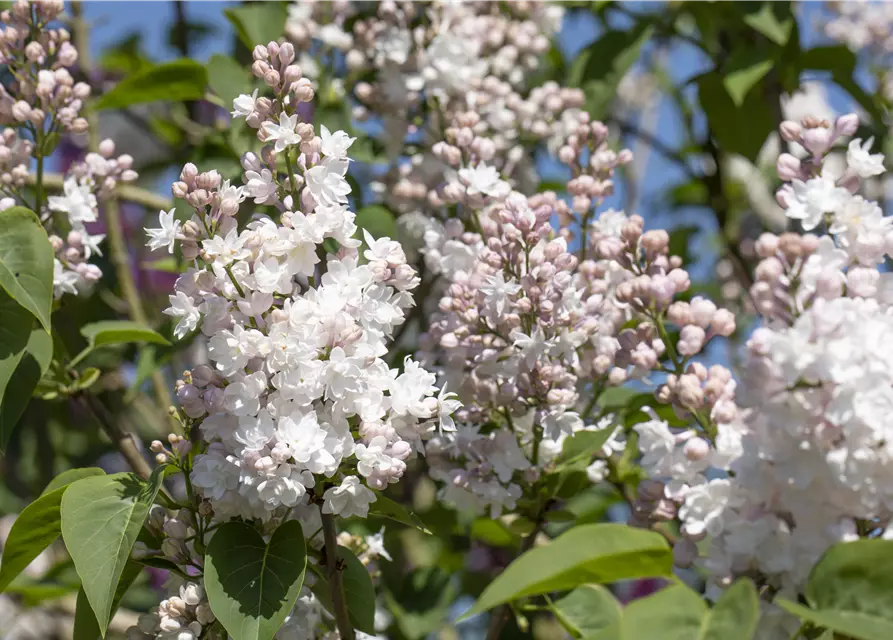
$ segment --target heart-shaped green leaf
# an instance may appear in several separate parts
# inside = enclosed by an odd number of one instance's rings
[[[226,522],[216,530],[205,555],[205,586],[212,612],[234,640],[271,640],[296,602],[302,586],[307,562],[304,534],[299,521],[287,521],[278,527],[268,544],[254,527],[242,522]]]
[[[83,588],[103,635],[108,625],[119,580],[130,558],[131,551],[161,486],[165,467],[157,467],[148,482],[131,473],[122,473],[106,476],[89,477],[76,481],[68,487],[62,498],[61,509],[63,538],[81,579]]]
[[[97,640],[102,636],[95,616],[83,588],[80,588],[77,597],[72,640]],[[120,579],[112,604],[111,613],[113,616],[119,605],[121,599],[143,569],[143,565],[131,560],[127,565]]]
[[[50,331],[50,319],[53,296],[53,251],[46,233],[37,216],[31,211],[23,207],[14,207],[0,212],[0,285],[11,297],[36,317],[46,331]]]
[[[670,549],[665,539],[658,533],[618,524],[595,524],[574,527],[547,545],[527,551],[508,566],[484,591],[473,607],[464,617],[485,611],[495,606],[528,596],[571,589],[586,583],[610,583],[618,580],[672,575],[672,559]]]
[[[153,330],[138,323],[130,321],[101,321],[82,326],[81,333],[92,347],[98,347],[116,344],[136,342],[146,342],[164,345],[170,344],[165,338]]]
[[[98,99],[93,107],[99,110],[114,108],[123,108],[131,105],[163,100],[167,101],[200,100],[204,95],[207,82],[207,74],[204,66],[191,59],[179,59],[156,65],[151,65],[126,77],[113,88]]]
[[[58,538],[61,533],[60,507],[63,495],[72,482],[82,477],[105,474],[100,468],[71,470],[81,472],[77,476],[67,471],[53,479],[40,497],[23,509],[16,519],[5,542],[0,567],[0,593],[4,590],[38,555]]]

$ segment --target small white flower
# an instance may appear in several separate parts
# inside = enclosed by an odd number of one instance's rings
[[[867,140],[862,146],[862,139],[854,139],[849,143],[846,156],[848,167],[857,173],[860,177],[865,178],[882,174],[885,170],[884,165],[884,155],[880,153],[878,154],[870,154],[870,150],[874,140],[873,136]]]
[[[171,208],[168,212],[160,211],[159,216],[159,220],[160,228],[144,228],[149,238],[147,245],[151,250],[155,250],[160,249],[166,246],[169,253],[173,253],[175,241],[180,237],[181,223],[174,218],[175,213],[175,209]]]
[[[182,338],[196,328],[201,318],[201,314],[191,298],[180,290],[175,295],[169,296],[169,301],[171,306],[163,311],[164,314],[179,318],[179,321],[175,328],[174,333],[177,338]]]
[[[337,159],[347,159],[347,151],[356,139],[351,137],[344,131],[337,131],[332,134],[325,125],[321,125],[320,133],[321,143],[320,149],[322,154],[327,157]]]
[[[852,197],[849,191],[841,187],[836,187],[832,181],[822,177],[816,177],[805,182],[797,180],[793,181],[786,213],[787,217],[800,220],[804,230],[809,231],[813,229],[821,223],[825,213],[834,213],[840,208]]]
[[[251,95],[242,94],[233,100],[233,110],[230,114],[234,117],[247,117],[255,110],[258,91],[256,88]]]
[[[348,476],[342,482],[341,486],[329,488],[323,495],[324,501],[322,509],[322,513],[338,515],[344,518],[356,516],[365,518],[368,514],[369,505],[376,500],[376,496],[371,490],[364,486],[356,476]]]
[[[97,201],[89,186],[80,184],[75,177],[67,177],[63,184],[63,196],[49,196],[47,201],[50,210],[67,213],[70,221],[75,227],[80,227],[85,223],[97,221]]]
[[[263,128],[267,135],[267,141],[275,141],[274,150],[278,153],[290,146],[301,143],[301,137],[297,134],[295,130],[298,123],[298,114],[288,116],[284,111],[279,114],[279,125],[268,122],[263,123]]]

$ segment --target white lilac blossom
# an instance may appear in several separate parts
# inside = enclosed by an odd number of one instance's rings
[[[443,498],[463,509],[488,512],[491,518],[513,509],[555,465],[565,439],[582,431],[609,430],[607,443],[585,470],[594,483],[610,475],[609,459],[624,446],[622,434],[609,416],[597,416],[586,398],[605,386],[617,385],[662,367],[667,348],[655,325],[667,314],[682,332],[675,351],[686,356],[698,353],[713,336],[729,336],[736,328],[732,315],[697,297],[690,303],[671,302],[691,284],[677,257],[668,256],[668,235],[662,231],[644,231],[642,218],[610,210],[593,219],[592,210],[611,192],[613,168],[630,160],[629,152],[614,153],[607,148],[605,125],[579,118],[570,143],[562,144],[562,158],[573,168],[568,190],[574,197],[570,206],[550,193],[527,197],[511,189],[497,171],[483,163],[464,167],[462,141],[437,143],[434,150],[449,164],[458,164],[458,178],[442,187],[444,200],[463,203],[469,210],[469,232],[456,218],[441,226],[431,225],[425,233],[427,267],[442,278],[444,292],[422,342],[421,360],[437,369],[446,386],[456,390],[464,406],[457,409],[455,431],[441,434],[426,447],[432,476],[441,482]],[[719,394],[708,397],[684,375],[672,377],[660,392],[661,401],[690,412],[734,414]],[[595,160],[584,165],[578,162],[585,148],[594,153]],[[583,239],[580,253],[568,249],[575,236]],[[714,374],[735,389],[726,369]],[[464,114],[463,121],[472,126],[475,116]],[[551,226],[557,212],[559,228]],[[637,328],[622,328],[632,320]]]
[[[658,418],[636,426],[648,480],[640,485],[635,517],[640,524],[679,516],[682,537],[673,553],[681,567],[697,563],[707,576],[708,596],[715,597],[739,575],[757,576],[767,593],[795,600],[803,594],[811,567],[833,544],[865,537],[888,537],[893,519],[890,470],[893,466],[892,434],[888,419],[893,400],[893,363],[888,350],[877,348],[893,339],[893,281],[880,267],[893,251],[893,225],[876,203],[856,194],[863,179],[875,177],[884,157],[869,156],[867,147],[851,143],[847,171],[835,181],[822,166],[832,143],[840,136],[853,135],[859,121],[850,114],[832,123],[814,118],[782,124],[784,139],[802,144],[809,129],[823,129],[824,151],[814,145],[811,156],[799,161],[784,153],[778,163],[779,176],[786,181],[801,180],[801,188],[816,190],[792,203],[789,184],[779,190],[779,201],[790,208],[816,205],[821,211],[823,235],[763,234],[755,245],[760,258],[750,296],[765,322],[751,334],[739,386],[724,370],[691,365],[689,374],[669,377],[667,389],[684,403],[713,400],[709,414],[699,413],[706,428],[675,427]],[[765,603],[758,634],[760,638],[787,639],[801,622]],[[685,314],[696,321],[700,312],[693,300]],[[710,536],[699,552],[694,544]]]
[[[84,100],[90,96],[90,86],[84,82],[75,82],[69,68],[77,63],[78,53],[65,29],[53,26],[64,8],[61,2],[49,1],[32,3],[21,1],[0,13],[4,36],[0,41],[0,61],[9,72],[10,81],[0,87],[0,125],[4,125],[0,148],[0,209],[20,204],[33,208],[47,230],[54,253],[53,292],[56,299],[66,294],[77,294],[90,288],[102,275],[100,268],[88,261],[95,255],[101,255],[100,245],[105,235],[89,233],[87,226],[98,221],[100,201],[113,192],[118,181],[128,182],[138,178],[132,167],[133,159],[125,154],[115,157],[115,146],[112,140],[103,140],[96,150],[71,166],[64,177],[61,194],[48,196],[44,203],[23,199],[22,194],[29,179],[33,160],[48,153],[44,143],[35,145],[34,140],[43,141],[64,133],[84,134],[89,126],[87,120],[80,115]]]
[[[191,266],[178,278],[165,313],[178,321],[173,333],[180,339],[193,332],[206,339],[209,363],[196,366],[176,384],[181,419],[202,436],[187,471],[203,511],[217,523],[236,518],[260,521],[266,533],[287,518],[301,521],[309,545],[318,549],[322,517],[367,517],[379,491],[402,478],[408,457],[423,452],[426,441],[455,427],[450,415],[458,406],[455,395],[438,388],[435,375],[407,356],[400,367],[386,361],[387,344],[413,304],[412,292],[420,281],[398,242],[364,233],[365,250],[358,239],[354,213],[347,207],[350,135],[301,122],[296,105],[313,99],[313,89],[294,63],[294,47],[273,42],[254,48],[254,74],[281,81],[268,83],[275,97],[239,96],[233,104],[266,145],[259,156],[247,152],[242,159],[245,187],[231,184],[214,171],[202,172],[188,163],[171,190],[194,210],[192,218],[180,225],[172,211],[159,213],[159,229],[147,229],[150,247],[162,249],[178,245]],[[130,631],[131,638],[198,638],[214,619],[205,617],[199,584],[187,600],[181,589]],[[323,636],[331,618],[310,590],[310,578],[277,637],[281,640],[309,640]],[[193,551],[189,528],[166,521],[161,554],[182,565]],[[248,198],[276,207],[276,219],[257,213],[241,228],[235,216]],[[151,446],[161,459],[181,461],[194,444],[172,434],[170,452],[158,441]],[[364,565],[387,555],[380,534],[361,544],[359,556]]]
[[[173,208],[166,212],[162,211],[159,214],[159,228],[145,229],[149,237],[148,247],[152,250],[167,248],[168,253],[173,253],[175,241],[181,236],[181,223],[175,219],[175,209]]]
[[[176,336],[198,331],[207,336],[212,372],[180,384],[177,392],[186,415],[198,424],[206,445],[196,457],[191,480],[220,518],[238,517],[268,520],[310,503],[310,491],[325,514],[366,516],[375,492],[402,477],[408,456],[422,450],[422,442],[452,423],[448,415],[457,405],[450,394],[439,393],[433,376],[407,357],[402,372],[384,362],[387,341],[404,319],[419,281],[396,241],[364,235],[368,249],[360,257],[353,213],[345,205],[351,188],[344,176],[348,166],[347,153],[353,139],[341,131],[324,130],[321,138],[292,111],[306,86],[292,68],[293,50],[273,44],[255,49],[256,60],[275,60],[291,84],[273,88],[281,105],[277,125],[248,118],[265,140],[276,143],[263,162],[251,153],[242,158],[248,181],[266,180],[288,196],[279,203],[281,222],[257,215],[241,230],[233,217],[247,194],[244,189],[222,181],[216,172],[201,173],[187,164],[173,190],[195,208],[193,219],[180,226],[170,212],[160,214],[161,229],[148,229],[150,247],[164,247],[179,240],[184,254],[198,260],[177,282],[167,314],[177,319]],[[294,163],[300,179],[292,179],[282,157],[300,144]],[[319,253],[324,243],[333,240],[342,246],[336,253]],[[248,187],[257,198],[266,189]]]

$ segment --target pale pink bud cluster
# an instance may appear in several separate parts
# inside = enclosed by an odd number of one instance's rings
[[[84,133],[88,126],[86,119],[79,115],[83,102],[90,94],[90,86],[82,82],[75,83],[67,68],[76,63],[78,55],[66,29],[49,27],[62,11],[62,3],[45,1],[27,2],[20,0],[11,9],[0,13],[0,20],[5,26],[0,37],[0,63],[7,65],[14,79],[7,87],[0,87],[0,122],[7,125],[36,127],[40,131],[58,130],[77,133]],[[39,153],[49,154],[38,148]]]
[[[683,417],[692,412],[700,412],[708,416],[716,423],[728,423],[733,421],[737,414],[737,407],[734,400],[735,383],[729,370],[722,365],[713,365],[709,369],[699,362],[692,362],[682,375],[669,374],[665,383],[657,389],[655,396],[663,404],[672,404]],[[699,456],[700,444],[688,442],[686,446],[686,456]]]
[[[80,180],[87,179],[92,180],[95,186],[96,195],[101,198],[112,193],[119,182],[128,183],[136,181],[140,175],[133,169],[133,157],[128,154],[115,155],[116,146],[112,139],[105,139],[100,142],[97,152],[88,152],[82,161],[75,163],[68,172]]]
[[[560,207],[558,211],[563,226],[569,226],[574,216],[583,216],[601,204],[604,198],[614,193],[613,175],[616,169],[632,161],[632,152],[627,149],[615,151],[608,146],[608,129],[602,122],[590,120],[589,114],[581,111],[567,123],[567,133],[557,152],[558,159],[572,169],[572,177],[568,184],[568,193],[572,196],[571,205]]]
[[[790,320],[797,311],[792,289],[792,284],[796,281],[805,262],[818,248],[818,237],[811,234],[786,233],[779,235],[765,233],[760,236],[755,245],[756,254],[761,258],[754,271],[754,283],[750,289],[750,295],[758,313],[767,318],[777,318]]]
[[[13,195],[13,191],[22,188],[27,182],[30,170],[29,166],[34,147],[33,142],[19,136],[16,129],[8,127],[3,130],[0,142],[0,187],[7,195]]]

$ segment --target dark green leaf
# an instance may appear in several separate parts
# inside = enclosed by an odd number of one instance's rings
[[[583,88],[586,98],[585,109],[595,118],[603,117],[616,96],[616,91],[622,79],[639,58],[646,42],[650,39],[653,29],[650,25],[637,27],[628,31],[610,31],[583,51],[570,67],[569,74],[569,85]]]
[[[759,11],[753,11],[745,14],[744,22],[749,26],[780,46],[784,46],[787,42],[794,25],[794,20],[786,3],[774,2],[763,2]]]
[[[371,578],[367,569],[357,557],[347,548],[339,546],[338,551],[339,561],[343,564],[342,581],[351,624],[358,630],[368,634],[374,634],[375,590]],[[331,597],[328,582],[320,580],[315,583],[313,590],[316,595],[328,610],[332,611]]]
[[[223,101],[228,111],[234,99],[240,95],[252,93],[252,76],[244,67],[229,56],[218,54],[214,54],[209,60],[206,66],[209,86]]]
[[[21,353],[13,374],[0,394],[0,450],[4,450],[18,421],[25,410],[40,380],[47,371],[52,360],[53,352],[52,338],[42,327],[36,326],[31,331],[24,349]],[[3,321],[7,320],[5,315]]]
[[[369,205],[358,210],[356,216],[355,222],[360,229],[368,231],[374,239],[379,239],[385,237],[395,239],[397,232],[396,220],[390,210],[383,206],[379,205]],[[358,239],[364,239],[362,232],[357,234]]]
[[[218,620],[234,640],[271,640],[293,607],[300,593],[307,562],[304,534],[299,522],[293,520],[285,522],[278,527],[267,544],[259,532],[248,524],[234,521],[225,523],[215,532],[205,555],[205,587],[211,608]]]
[[[53,296],[53,251],[46,233],[37,216],[31,211],[23,207],[13,207],[0,213],[0,286],[8,293],[10,297],[36,317],[46,331],[50,332],[50,319]]]
[[[605,628],[619,624],[622,612],[619,603],[608,589],[600,585],[587,585],[575,589],[566,596],[555,602],[553,610],[562,626],[576,638],[585,638]]]
[[[741,107],[744,101],[745,97],[750,91],[769,71],[774,65],[773,60],[762,60],[744,68],[735,70],[730,72],[725,75],[723,82],[736,107]]]
[[[102,321],[85,325],[81,329],[81,333],[92,347],[98,347],[115,344],[137,342],[146,342],[165,345],[171,344],[165,338],[153,330],[138,323],[130,321]]]
[[[36,557],[58,538],[61,532],[60,505],[68,486],[63,486],[40,497],[23,509],[16,519],[3,548],[2,561],[0,565],[0,591],[4,590]]]
[[[369,514],[386,518],[406,525],[417,529],[425,533],[430,534],[432,533],[425,525],[417,515],[407,509],[402,505],[382,494],[377,494],[375,502],[370,505]]]
[[[180,59],[143,69],[127,77],[98,99],[94,106],[98,110],[127,107],[132,105],[162,100],[167,101],[199,100],[204,96],[207,83],[207,74],[203,65],[191,59]]]
[[[235,29],[240,39],[250,52],[256,45],[265,45],[272,41],[278,40],[282,34],[287,15],[287,8],[285,3],[279,2],[251,2],[234,9],[226,9],[224,13]]]
[[[55,490],[66,486],[80,479],[94,476],[105,475],[105,471],[100,468],[94,467],[88,467],[84,468],[77,468],[66,470],[59,474],[50,481],[44,489],[40,496],[45,495]]]
[[[74,562],[84,590],[103,634],[108,625],[119,580],[130,558],[131,551],[161,486],[165,468],[157,467],[147,483],[131,472],[84,478],[71,484],[64,493],[61,506],[63,539]]]
[[[78,593],[77,597],[72,640],[97,640],[104,635],[100,631],[97,621],[86,595],[82,587]],[[118,584],[112,604],[111,615],[113,616],[118,607],[123,596],[142,571],[144,566],[136,562],[132,561],[127,564]]]
[[[754,636],[759,618],[759,604],[757,592],[753,583],[749,579],[741,578],[728,588],[705,618],[698,640],[750,640]]]
[[[658,533],[616,524],[595,524],[574,527],[547,545],[526,552],[513,562],[485,590],[466,617],[523,597],[544,593],[572,589],[583,584],[611,583],[619,580],[673,575],[671,552],[665,539]]]
[[[775,129],[775,123],[770,106],[760,91],[750,91],[741,105],[737,106],[728,92],[721,76],[714,71],[701,76],[698,81],[700,103],[708,119],[711,133],[719,145],[728,152],[741,154],[751,161],[755,160],[767,137]]]

